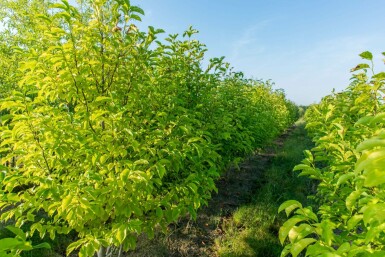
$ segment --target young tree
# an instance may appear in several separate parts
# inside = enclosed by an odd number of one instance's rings
[[[161,94],[167,80],[162,78],[165,67],[157,67],[165,58],[165,48],[151,49],[152,42],[161,31],[150,27],[148,33],[139,32],[135,24],[144,11],[125,0],[82,1],[76,8],[64,1],[50,5],[50,10],[29,17],[34,26],[25,37],[10,43],[23,57],[18,69],[20,79],[13,80],[18,84],[11,96],[2,101],[1,109],[9,113],[2,121],[2,167],[4,171],[2,178],[1,220],[15,218],[17,227],[28,221],[33,223],[31,233],[38,231],[42,237],[48,233],[53,239],[57,233],[67,233],[72,230],[78,231],[80,239],[69,246],[68,253],[80,246],[80,256],[91,256],[97,249],[102,256],[106,246],[121,246],[126,250],[135,246],[136,235],[145,231],[150,237],[157,225],[164,227],[186,211],[194,214],[196,209],[210,197],[210,193],[215,187],[213,180],[219,175],[216,166],[218,156],[211,145],[203,138],[201,129],[191,129],[198,126],[197,114],[190,113],[177,100],[179,82],[170,86],[167,94]],[[197,75],[181,68],[194,66],[195,58],[179,58],[187,52],[201,47],[191,41],[185,43],[177,41],[168,49],[184,44],[181,52],[176,52],[171,67],[175,68],[174,75],[179,74],[181,81]],[[29,41],[38,43],[29,45]]]

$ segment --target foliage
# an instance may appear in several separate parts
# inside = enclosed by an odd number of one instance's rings
[[[385,252],[384,229],[385,224],[384,171],[385,142],[384,117],[384,89],[385,72],[368,75],[368,69],[373,71],[372,54],[364,51],[360,56],[364,59],[370,61],[372,65],[360,64],[352,70],[354,72],[351,84],[345,91],[325,97],[320,103],[309,108],[306,113],[307,127],[316,145],[311,151],[306,151],[307,158],[293,169],[301,171],[300,176],[308,176],[319,181],[316,198],[319,202],[320,207],[316,212],[309,207],[303,207],[298,201],[287,201],[280,206],[279,212],[284,210],[288,216],[293,214],[280,229],[279,237],[282,244],[289,240],[281,256],[291,255],[296,257],[306,248],[306,256],[384,256]]]
[[[24,49],[31,48],[38,52],[42,45],[40,41],[35,39],[41,38],[43,34],[39,30],[41,25],[40,20],[35,18],[34,16],[37,12],[42,13],[46,13],[48,5],[47,1],[35,0],[18,0],[16,1],[0,1],[0,68],[2,72],[0,74],[0,97],[2,98],[8,96],[16,87],[15,81],[18,81],[22,75],[18,70],[20,63],[26,59],[22,51],[18,51],[18,46]]]
[[[7,226],[6,228],[17,236],[13,237],[15,238],[4,238],[0,239],[0,256],[5,257],[15,257],[20,256],[21,251],[29,251],[35,249],[43,248],[50,249],[50,245],[46,243],[43,243],[36,245],[33,246],[30,241],[27,241],[27,237],[25,233],[20,229],[12,226]]]
[[[16,13],[23,13],[24,6],[31,6],[27,19],[31,26],[29,30],[23,30],[24,20],[9,23],[5,30],[6,43],[19,58],[8,58],[11,54],[2,49],[1,63],[12,68],[14,75],[6,75],[7,80],[0,85],[5,98],[1,100],[1,145],[0,208],[2,221],[14,219],[17,227],[31,221],[30,235],[38,232],[42,238],[47,234],[53,239],[58,234],[66,234],[74,230],[80,238],[68,247],[67,254],[78,248],[80,256],[92,256],[97,250],[109,246],[122,246],[124,250],[135,248],[136,238],[141,232],[152,236],[157,227],[165,229],[167,225],[187,213],[195,217],[197,208],[206,203],[215,187],[214,182],[222,169],[278,134],[294,120],[297,111],[280,90],[276,91],[266,82],[247,80],[239,73],[232,72],[222,58],[211,59],[207,69],[201,68],[206,47],[192,37],[197,31],[190,27],[182,36],[170,35],[161,43],[156,36],[164,30],[149,27],[147,32],[140,31],[135,24],[140,21],[144,11],[125,0],[82,1],[78,6],[71,6],[67,1],[55,2],[20,0],[26,4],[20,6],[11,1],[3,3],[10,11],[1,14],[3,19],[18,19]]]

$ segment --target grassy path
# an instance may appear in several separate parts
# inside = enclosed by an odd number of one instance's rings
[[[264,257],[279,256],[282,248],[278,241],[278,230],[286,218],[282,215],[278,215],[277,210],[280,204],[286,200],[293,199],[306,203],[306,197],[312,189],[312,184],[307,178],[299,178],[292,170],[303,158],[303,150],[312,148],[312,142],[307,138],[303,123],[299,122],[275,141],[269,147],[245,160],[240,166],[240,171],[230,170],[217,182],[218,194],[214,195],[208,206],[199,211],[197,220],[193,221],[186,217],[170,227],[170,234],[166,237],[161,234],[156,235],[156,239],[152,241],[144,239],[140,240],[137,250],[130,252],[127,256],[209,256],[235,257],[258,256]]]

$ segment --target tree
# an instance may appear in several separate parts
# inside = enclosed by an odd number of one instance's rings
[[[165,80],[153,80],[162,76],[163,67],[157,68],[157,63],[164,59],[163,47],[152,51],[150,45],[161,31],[150,27],[148,33],[138,31],[134,23],[144,13],[140,8],[130,5],[129,1],[96,1],[84,2],[76,8],[65,1],[51,5],[48,12],[34,15],[38,30],[26,34],[23,42],[40,40],[38,45],[14,44],[14,48],[25,56],[18,70],[20,77],[17,87],[10,97],[3,101],[1,109],[10,113],[2,121],[2,167],[6,172],[3,182],[1,207],[5,210],[1,217],[5,220],[15,218],[17,227],[28,221],[33,223],[31,233],[38,231],[42,236],[48,233],[53,239],[57,233],[67,233],[71,230],[78,231],[80,239],[69,246],[68,253],[80,246],[80,256],[89,256],[99,249],[112,245],[121,246],[126,250],[135,246],[136,235],[143,232],[152,235],[156,224],[164,227],[180,215],[189,211],[193,214],[197,208],[209,198],[214,186],[214,178],[218,176],[216,164],[217,155],[200,130],[192,129],[200,122],[187,109],[173,103],[178,95],[168,93],[169,97],[159,97]],[[182,77],[186,76],[180,69],[185,64],[176,56],[173,66]],[[192,42],[184,46],[184,51],[175,53],[181,55],[199,46]],[[170,92],[175,92],[180,84],[176,84]],[[42,210],[45,216],[37,216]],[[175,46],[184,42],[175,41]],[[164,113],[169,107],[172,112]]]

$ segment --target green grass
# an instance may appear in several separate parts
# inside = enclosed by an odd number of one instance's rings
[[[278,240],[278,234],[279,228],[286,219],[283,214],[278,215],[277,211],[280,204],[285,201],[291,199],[295,199],[306,204],[310,204],[307,196],[312,189],[312,183],[309,179],[302,177],[298,177],[296,173],[292,171],[293,167],[301,161],[303,157],[303,150],[312,148],[312,143],[306,135],[303,122],[299,120],[296,127],[284,141],[283,146],[276,145],[273,151],[275,155],[267,165],[264,174],[263,183],[260,188],[253,197],[251,203],[247,205],[239,207],[226,222],[223,227],[225,232],[223,237],[216,240],[217,247],[219,256],[226,257],[240,257],[253,256],[274,257],[279,256],[282,248]]]

